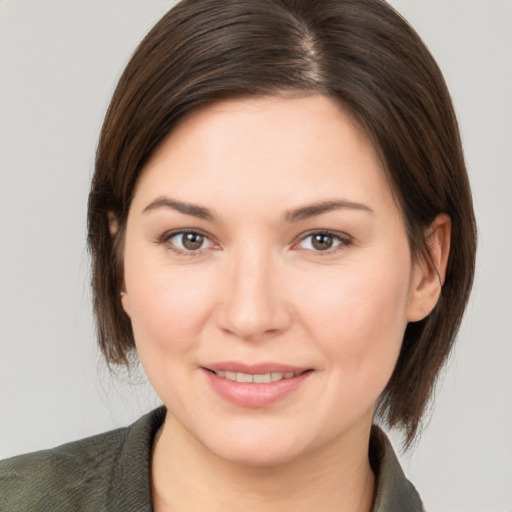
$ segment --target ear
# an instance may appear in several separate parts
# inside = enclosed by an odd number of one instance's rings
[[[128,295],[126,291],[125,290],[125,286],[124,279],[121,285],[122,289],[120,293],[120,297],[122,306],[126,314],[130,317],[130,300]]]
[[[108,221],[109,225],[110,235],[113,237],[117,234],[119,227],[118,219],[114,212],[110,211],[107,214]]]
[[[122,280],[119,293],[122,306],[126,314],[130,317],[130,303],[125,284],[124,275]],[[116,235],[119,229],[119,224],[117,216],[111,210],[107,214],[109,226],[110,234],[113,238]]]
[[[439,214],[427,230],[425,234],[429,250],[430,258],[426,256],[415,263],[413,269],[407,316],[407,321],[412,322],[422,320],[433,310],[439,299],[445,279],[447,264],[450,250],[451,232],[451,221],[447,214]]]

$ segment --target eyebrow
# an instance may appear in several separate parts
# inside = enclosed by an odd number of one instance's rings
[[[217,216],[210,210],[204,207],[190,203],[179,201],[166,197],[159,197],[153,201],[147,206],[144,209],[142,213],[146,213],[159,208],[169,208],[185,214],[209,221],[218,221]]]
[[[282,219],[286,223],[293,223],[336,210],[343,209],[357,210],[374,214],[374,211],[369,207],[361,203],[343,200],[327,200],[315,203],[287,211]],[[142,213],[146,213],[159,208],[169,208],[184,214],[196,217],[205,220],[213,222],[219,222],[218,216],[213,212],[207,208],[192,203],[188,203],[165,197],[159,197],[146,206]]]
[[[284,217],[284,222],[289,223],[297,222],[303,220],[326,213],[336,210],[343,209],[357,210],[374,214],[374,211],[368,206],[364,204],[345,200],[326,200],[288,211]]]

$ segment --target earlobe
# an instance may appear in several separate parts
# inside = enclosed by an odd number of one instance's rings
[[[411,291],[408,308],[407,321],[412,322],[422,320],[433,310],[439,299],[446,275],[446,271],[450,249],[451,235],[451,220],[447,214],[439,214],[428,229],[425,235],[430,253],[415,264],[413,270]]]
[[[124,281],[123,282],[121,286],[120,297],[120,298],[122,306],[126,314],[130,317],[130,303],[128,295],[126,291]]]
[[[128,295],[127,295],[125,283],[123,278],[121,285],[119,294],[121,303],[124,310],[127,315],[130,316],[130,303]],[[110,234],[113,237],[118,233],[119,229],[119,224],[117,216],[110,210],[107,214],[108,221]]]
[[[115,236],[118,231],[119,227],[119,225],[117,217],[112,211],[107,212],[108,223],[111,236]]]

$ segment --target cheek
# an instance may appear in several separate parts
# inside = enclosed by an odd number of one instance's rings
[[[192,269],[186,266],[173,266],[162,262],[162,256],[149,251],[145,253],[133,247],[131,252],[127,251],[125,261],[125,282],[128,295],[130,316],[138,353],[142,363],[160,361],[161,356],[172,356],[178,358],[195,343],[201,330],[209,316],[210,295],[215,291],[209,281],[209,273],[197,268]]]
[[[187,407],[187,397],[194,402],[194,389],[187,389],[186,393],[175,392],[183,389],[183,384],[189,376],[189,372],[197,363],[193,357],[202,330],[209,317],[207,294],[210,288],[199,273],[187,272],[183,269],[157,268],[148,266],[152,271],[147,273],[137,269],[139,279],[134,279],[132,283],[127,282],[127,288],[131,295],[132,325],[138,357],[151,384],[164,403],[172,410],[181,410]]]
[[[398,357],[407,321],[406,317],[409,289],[409,272],[401,272],[401,268],[407,269],[410,262],[404,258],[404,266],[396,265],[387,268],[387,272],[382,272],[382,266],[351,268],[340,268],[338,272],[327,280],[317,279],[304,289],[298,292],[305,298],[302,304],[302,317],[307,328],[325,352],[334,371],[340,371],[355,378],[359,375],[362,381],[367,382],[369,375],[387,382],[392,372]]]

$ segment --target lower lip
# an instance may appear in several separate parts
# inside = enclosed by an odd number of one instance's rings
[[[294,377],[270,383],[240,383],[218,376],[214,373],[208,370],[204,370],[214,391],[224,399],[237,406],[251,408],[263,408],[283,399],[301,386],[306,380],[311,375],[312,371],[307,371]]]

